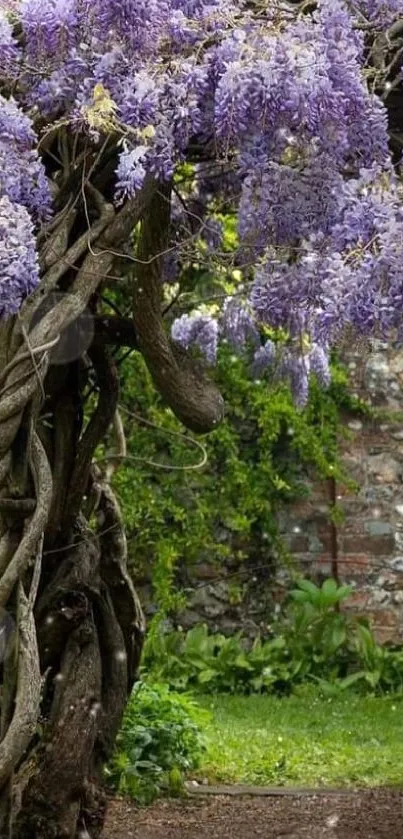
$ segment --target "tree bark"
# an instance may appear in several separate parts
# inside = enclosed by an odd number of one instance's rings
[[[41,734],[33,737],[30,748],[14,776],[14,796],[13,839],[57,839],[88,835],[93,839],[101,835],[106,802],[102,786],[102,768],[110,756],[126,703],[134,681],[140,656],[144,626],[141,609],[127,574],[123,534],[111,490],[106,487],[102,490],[99,510],[103,511],[109,527],[117,527],[114,536],[105,534],[96,542],[84,523],[78,521],[76,526],[77,546],[66,551],[56,573],[44,587],[36,607],[36,620],[42,673],[46,673],[41,704]]]
[[[116,212],[90,184],[86,183],[88,215],[79,204],[72,210],[72,196],[61,186],[58,200],[63,211],[39,237],[40,261],[44,272],[39,288],[24,304],[19,316],[0,326],[0,622],[3,614],[15,627],[7,658],[0,662],[0,838],[9,839],[96,839],[101,835],[106,803],[102,783],[103,767],[111,755],[122,716],[138,670],[144,632],[143,614],[126,567],[127,552],[122,518],[109,482],[112,465],[102,473],[94,465],[94,454],[117,414],[119,391],[118,371],[106,347],[112,343],[141,349],[155,382],[174,411],[188,426],[204,434],[220,421],[224,406],[219,392],[200,369],[166,338],[157,286],[163,232],[157,227],[163,194],[149,178],[143,190]],[[149,271],[142,270],[135,283],[133,319],[97,316],[98,292],[127,248],[132,231],[143,218],[138,254],[152,256]],[[71,340],[76,322],[89,308],[93,316],[92,342],[71,361]],[[89,367],[97,395],[96,405],[86,402]]]
[[[142,611],[126,567],[127,554],[123,523],[115,496],[105,477],[93,465],[93,452],[107,431],[118,405],[118,377],[113,361],[102,346],[95,344],[90,353],[99,393],[98,401],[85,428],[79,407],[81,398],[77,376],[77,362],[72,362],[66,370],[51,371],[43,383],[45,402],[31,401],[18,428],[14,445],[1,462],[0,515],[0,604],[13,612],[17,625],[15,652],[4,664],[1,703],[0,779],[0,837],[4,839],[74,839],[85,836],[95,839],[101,835],[107,799],[103,787],[103,767],[112,754],[115,739],[138,669],[144,632]],[[93,531],[87,521],[95,515],[99,523]],[[50,430],[42,420],[45,414],[52,417]],[[90,505],[85,518],[82,504]]]

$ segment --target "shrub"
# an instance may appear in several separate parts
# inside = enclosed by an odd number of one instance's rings
[[[106,771],[107,783],[117,791],[131,795],[140,805],[149,803],[160,793],[165,790],[171,794],[179,793],[183,785],[183,773],[197,767],[203,747],[200,727],[205,713],[187,696],[174,693],[165,685],[139,683],[132,693],[117,740],[115,753]]]
[[[291,693],[295,686],[302,683],[315,682],[324,690],[356,688],[361,690],[396,691],[403,687],[403,649],[386,649],[378,644],[366,622],[336,609],[351,593],[350,586],[338,586],[334,580],[328,579],[320,587],[307,580],[300,580],[297,586],[290,594],[290,599],[284,615],[278,624],[275,637],[264,640],[257,638],[252,645],[240,633],[230,638],[217,634],[210,634],[206,626],[198,626],[186,633],[178,632],[153,634],[146,645],[143,667],[149,678],[167,681],[178,690],[195,689],[206,692],[250,693],[254,692]]]

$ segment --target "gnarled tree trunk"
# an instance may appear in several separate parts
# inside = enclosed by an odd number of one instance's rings
[[[100,786],[103,765],[110,755],[139,660],[143,630],[141,611],[125,566],[125,545],[115,499],[106,486],[101,491],[99,510],[105,523],[105,533],[96,545],[86,526],[77,522],[78,546],[66,552],[55,573],[39,598],[37,606],[37,627],[42,669],[48,672],[42,702],[45,729],[42,737],[32,741],[32,749],[25,758],[15,777],[14,794],[19,797],[13,835],[20,837],[71,837],[82,831],[82,835],[99,836],[103,825],[105,799]]]
[[[42,411],[33,405],[24,413],[12,449],[4,455],[11,466],[0,496],[4,552],[0,590],[1,603],[12,610],[16,626],[14,654],[8,656],[4,674],[15,683],[15,693],[3,693],[2,723],[4,738],[0,746],[0,780],[2,787],[0,836],[52,839],[81,835],[100,836],[106,800],[101,787],[103,763],[110,757],[119,724],[136,675],[144,632],[142,612],[126,567],[126,544],[119,509],[111,488],[91,463],[94,449],[105,433],[117,407],[118,389],[116,371],[106,352],[94,346],[90,351],[99,389],[98,404],[83,434],[79,412],[80,394],[77,381],[78,361],[63,370],[55,367],[44,382],[49,394]],[[87,522],[91,514],[99,519],[95,534]],[[52,429],[47,429],[42,418],[44,412],[53,417]]]
[[[126,542],[118,505],[109,483],[110,468],[102,472],[94,463],[94,453],[118,412],[119,377],[108,344],[140,348],[158,387],[179,418],[199,432],[211,430],[222,417],[223,402],[215,387],[165,338],[158,289],[159,253],[163,250],[169,193],[149,181],[135,200],[129,200],[117,214],[91,184],[86,183],[86,214],[79,205],[59,215],[42,239],[43,278],[40,287],[24,305],[19,317],[0,326],[0,617],[5,631],[14,626],[2,666],[0,742],[0,839],[95,839],[101,834],[105,808],[101,771],[111,754],[126,702],[136,677],[144,631],[142,611],[126,568]],[[138,220],[143,219],[138,251],[153,268],[148,274],[144,267],[135,282],[133,319],[105,316],[98,311],[99,288],[116,268],[116,254],[124,249]],[[97,391],[96,407],[87,395],[90,389]],[[84,228],[90,217],[93,226]]]

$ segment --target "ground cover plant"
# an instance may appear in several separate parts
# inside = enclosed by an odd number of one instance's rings
[[[281,699],[271,696],[222,696],[200,700],[212,715],[203,730],[206,744],[199,771],[190,775],[201,781],[208,779],[210,783],[239,783],[280,786],[361,786],[403,785],[402,695],[377,697],[348,694],[330,697],[314,688],[307,688],[290,697]]]
[[[208,717],[192,698],[172,692],[167,685],[139,683],[134,690],[127,706],[120,731],[117,738],[114,756],[106,771],[107,784],[121,794],[128,794],[141,804],[148,804],[158,795],[163,793],[173,795],[183,792],[183,786],[186,773],[198,767],[204,747],[202,729]]]
[[[214,696],[197,694],[190,700],[164,686],[152,685],[135,692],[129,704],[113,758],[107,769],[106,780],[110,787],[133,798],[140,805],[150,804],[156,797],[184,795],[186,784],[241,784],[263,786],[340,787],[401,786],[403,781],[403,725],[402,720],[403,694],[373,695],[342,691],[330,693],[315,686],[300,686],[291,696],[218,694]]]
[[[403,782],[402,708],[403,698],[403,650],[379,645],[367,624],[339,610],[352,590],[329,579],[319,586],[303,578],[291,592],[291,606],[279,621],[274,639],[250,643],[240,635],[228,638],[210,633],[205,625],[187,632],[152,636],[144,655],[144,682],[132,697],[107,775],[112,788],[129,793],[138,803],[149,803],[156,795],[182,793],[186,779],[206,783],[240,783],[260,785],[338,786],[399,785]],[[193,689],[193,701],[180,691]],[[165,688],[154,679],[166,679]]]

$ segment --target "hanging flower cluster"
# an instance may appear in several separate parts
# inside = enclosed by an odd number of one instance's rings
[[[315,8],[301,11],[276,0],[258,13],[244,0],[11,0],[0,9],[0,132],[1,316],[14,311],[39,280],[34,243],[35,227],[49,214],[51,201],[32,120],[44,127],[59,121],[94,143],[104,136],[116,136],[115,198],[118,204],[138,193],[148,175],[168,181],[197,145],[205,151],[195,168],[194,208],[178,220],[182,232],[171,236],[176,247],[195,234],[195,219],[204,212],[208,217],[199,233],[209,253],[221,247],[222,229],[211,209],[220,196],[237,211],[240,254],[248,254],[248,281],[254,275],[248,293],[227,302],[218,321],[206,315],[185,315],[173,325],[172,337],[187,348],[194,342],[211,362],[221,336],[239,349],[252,344],[256,369],[272,362],[273,348],[264,329],[281,328],[291,338],[281,368],[300,391],[299,401],[306,399],[308,376],[313,372],[324,384],[328,379],[328,349],[347,324],[362,332],[397,330],[402,336],[403,264],[403,216],[399,187],[390,160],[386,107],[373,90],[367,70],[369,40],[403,15],[403,0],[319,0]],[[173,249],[165,256],[163,280],[172,281],[180,271],[180,259]],[[308,341],[309,352],[298,352],[299,338]]]

